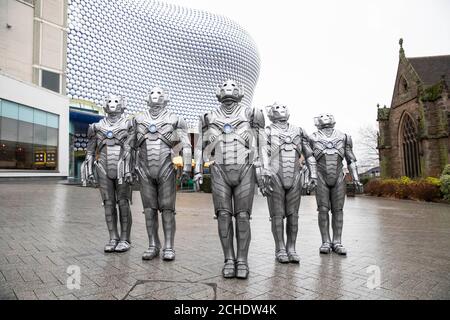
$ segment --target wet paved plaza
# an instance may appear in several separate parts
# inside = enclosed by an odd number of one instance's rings
[[[349,252],[347,257],[319,254],[320,236],[317,224],[315,198],[310,196],[303,197],[300,212],[300,224],[297,250],[301,258],[301,265],[281,265],[274,261],[274,246],[265,198],[257,196],[253,207],[252,234],[249,256],[250,274],[248,280],[222,279],[221,274],[223,258],[213,213],[211,195],[200,193],[177,193],[177,208],[176,261],[165,262],[160,259],[141,261],[141,255],[147,246],[147,236],[139,193],[134,191],[132,239],[132,248],[128,253],[105,254],[102,249],[108,238],[98,190],[49,182],[43,183],[0,183],[0,299],[321,299],[450,299],[450,205],[374,198],[363,196],[347,199],[344,214],[343,242]],[[80,288],[67,288],[68,268],[79,268],[81,275]]]

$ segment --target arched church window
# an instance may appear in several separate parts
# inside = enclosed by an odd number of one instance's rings
[[[420,167],[419,144],[417,138],[417,128],[413,120],[409,114],[405,114],[404,118],[402,122],[401,135],[402,142],[403,162],[404,174],[411,178],[415,178],[420,176]]]

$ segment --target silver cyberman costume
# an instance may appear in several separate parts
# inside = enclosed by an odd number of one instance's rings
[[[194,180],[200,185],[203,180],[202,172],[203,161],[212,161],[210,165],[212,192],[215,214],[218,221],[218,230],[225,261],[222,273],[224,278],[247,278],[249,271],[247,259],[251,236],[250,227],[250,219],[255,188],[255,171],[252,159],[257,156],[257,138],[259,130],[264,130],[264,117],[262,111],[242,106],[239,102],[243,99],[244,89],[233,80],[229,80],[217,88],[216,96],[221,104],[220,107],[200,117],[199,126],[199,137],[195,150],[195,159],[196,163]],[[233,217],[235,217],[237,252],[235,252],[233,244],[234,239],[233,222]]]
[[[165,239],[162,258],[166,260],[175,260],[174,241],[176,228],[175,213],[176,189],[176,170],[172,161],[175,146],[180,142],[184,166],[182,180],[189,178],[192,167],[192,156],[191,145],[187,131],[187,126],[183,118],[169,111],[166,107],[169,100],[168,93],[161,88],[155,87],[150,91],[147,102],[149,109],[143,113],[135,116],[130,136],[129,143],[136,151],[136,169],[141,188],[141,195],[149,240],[149,248],[144,252],[142,259],[149,260],[159,255],[161,245],[158,234],[158,211],[161,212],[164,235]]]
[[[330,253],[332,249],[336,254],[346,255],[347,252],[341,241],[343,222],[343,209],[346,191],[346,184],[344,180],[343,161],[345,158],[356,188],[360,190],[362,186],[359,180],[355,156],[352,149],[353,146],[351,137],[335,129],[335,120],[333,116],[329,114],[322,114],[314,119],[318,131],[314,133],[310,136],[310,141],[314,156],[317,162],[318,179],[316,190],[316,197],[318,208],[318,222],[322,240],[322,244],[320,248],[320,253]],[[332,214],[333,241],[331,243],[329,227],[329,213],[330,209]]]
[[[130,249],[130,234],[132,223],[132,217],[129,203],[131,196],[131,176],[124,174],[130,171],[132,158],[130,146],[126,142],[131,123],[123,114],[125,109],[123,97],[111,95],[105,101],[104,110],[107,116],[97,123],[91,124],[88,129],[88,140],[86,159],[82,166],[82,181],[84,186],[88,183],[99,184],[105,212],[106,221],[110,237],[110,241],[105,245],[104,252],[124,252]],[[117,226],[117,206],[119,211],[120,223],[120,238]]]
[[[268,117],[272,123],[266,128],[265,133],[267,144],[262,147],[263,175],[269,176],[260,184],[262,193],[267,196],[273,235],[275,242],[275,257],[279,263],[299,263],[300,260],[296,252],[296,242],[298,230],[298,214],[300,203],[303,179],[302,178],[301,157],[303,153],[308,169],[309,188],[313,188],[317,183],[316,161],[310,147],[307,134],[300,128],[288,123],[289,111],[286,105],[274,104],[266,108]],[[286,233],[287,241],[284,240],[284,221],[286,217]]]

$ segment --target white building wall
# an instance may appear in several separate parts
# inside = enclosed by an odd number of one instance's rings
[[[0,68],[1,72],[5,72],[17,78],[30,82],[32,82],[33,44],[33,20],[34,10],[33,6],[14,0],[0,0]]]
[[[0,99],[8,100],[41,110],[59,115],[58,159],[58,170],[52,171],[16,170],[0,170],[0,177],[64,177],[68,176],[69,160],[69,98],[38,86],[15,79],[5,74],[0,73]]]

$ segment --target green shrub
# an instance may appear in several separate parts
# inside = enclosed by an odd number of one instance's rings
[[[210,193],[212,192],[211,187],[211,178],[210,174],[204,174],[203,177],[203,182],[200,187],[200,190],[206,193]]]
[[[442,183],[440,179],[430,177],[423,179],[413,180],[407,177],[402,177],[398,179],[373,179],[366,184],[365,188],[365,192],[370,195],[376,196],[393,197],[401,199],[407,199],[431,201],[441,198],[441,185]],[[450,175],[448,189],[450,190]]]
[[[364,186],[373,178],[371,177],[362,177],[360,180],[360,181]]]
[[[410,185],[410,190],[409,198],[414,199],[428,201],[432,201],[441,198],[440,186],[431,179],[427,178],[416,181]],[[432,181],[434,182],[427,181],[427,179]],[[432,178],[434,179],[438,180],[440,179]]]
[[[450,175],[450,164],[447,164],[444,169],[442,173],[442,175]]]

